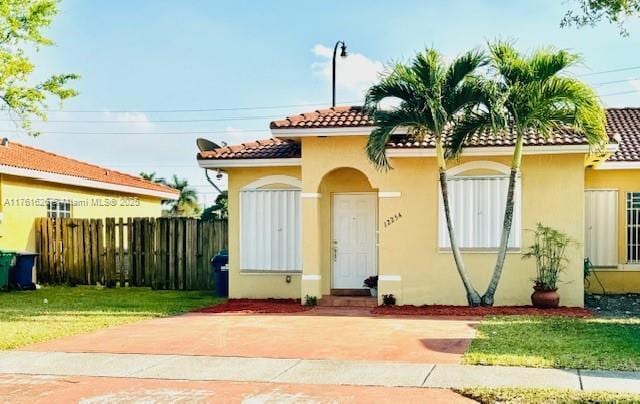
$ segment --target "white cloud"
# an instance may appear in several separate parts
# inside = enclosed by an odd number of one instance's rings
[[[118,112],[104,111],[103,115],[106,120],[121,122],[124,124],[132,124],[132,126],[137,126],[141,123],[143,127],[153,126],[151,122],[146,114],[141,112]]]
[[[337,99],[343,101],[349,101],[362,100],[367,89],[373,84],[379,80],[380,75],[385,69],[383,63],[379,61],[371,59],[362,54],[349,52],[347,58],[342,58],[338,56],[336,64],[336,85]],[[332,77],[332,65],[333,49],[320,44],[318,44],[313,47],[312,51],[319,60],[312,64],[312,70],[315,76],[319,77],[326,82],[330,89]]]

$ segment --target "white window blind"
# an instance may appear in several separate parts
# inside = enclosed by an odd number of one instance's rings
[[[586,256],[595,267],[617,266],[618,242],[618,190],[587,190],[585,193],[585,250]]]
[[[283,190],[257,189],[240,191],[240,203],[241,207],[240,222],[240,262],[241,270],[270,271],[301,271],[301,217],[300,190]]]
[[[478,249],[498,249],[500,242],[509,180],[509,176],[498,176],[474,177],[449,177],[448,182],[448,189],[452,221],[458,244],[460,248]],[[521,241],[520,187],[519,179],[516,183],[514,214],[508,248],[519,248]],[[441,195],[440,196],[439,234],[439,248],[450,248],[450,243]]]

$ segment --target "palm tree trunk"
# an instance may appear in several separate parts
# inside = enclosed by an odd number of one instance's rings
[[[510,174],[503,225],[498,255],[492,276],[486,292],[482,297],[482,306],[493,306],[494,302],[494,298],[504,266],[510,233],[512,225],[515,202],[515,187],[518,173],[520,169],[522,154],[523,136],[518,136],[514,152]]]
[[[481,298],[479,294],[472,284],[467,275],[463,260],[459,249],[455,235],[450,213],[446,167],[444,157],[444,152],[440,141],[436,141],[436,152],[438,159],[440,185],[447,227],[449,235],[450,244],[457,270],[465,288],[469,307],[478,307],[481,303]]]

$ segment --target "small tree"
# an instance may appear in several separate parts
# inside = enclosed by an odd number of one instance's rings
[[[61,101],[78,94],[75,90],[65,87],[70,80],[80,78],[75,74],[62,74],[54,75],[42,82],[34,85],[30,84],[30,78],[35,68],[25,53],[24,48],[33,48],[37,50],[43,46],[49,46],[54,43],[44,36],[42,31],[50,26],[57,11],[57,0],[5,0],[0,2],[0,91],[1,109],[16,117],[20,120],[22,128],[35,137],[39,132],[33,130],[31,120],[36,117],[46,120],[47,98],[52,95]]]
[[[483,52],[475,50],[465,53],[448,64],[443,61],[441,56],[435,49],[429,49],[416,55],[410,65],[396,64],[391,72],[378,83],[369,89],[366,96],[365,109],[372,118],[376,126],[369,137],[366,149],[367,157],[378,169],[387,170],[391,168],[386,155],[386,147],[396,129],[408,129],[409,135],[421,141],[426,140],[432,141],[436,151],[439,179],[450,243],[456,267],[465,289],[469,306],[476,306],[480,304],[480,295],[473,286],[466,272],[457,242],[450,214],[444,146],[444,134],[446,127],[454,121],[458,114],[483,102],[486,91],[482,91],[482,80],[474,75],[478,68],[486,64],[487,60]],[[400,99],[400,106],[390,110],[381,107],[381,103],[390,98]]]
[[[567,234],[542,224],[538,223],[534,231],[534,242],[523,255],[523,259],[535,259],[536,263],[536,277],[534,280],[536,288],[542,290],[556,290],[560,272],[565,270],[568,261],[565,256],[566,248],[575,243]]]
[[[208,207],[202,212],[201,217],[202,220],[206,220],[221,219],[225,220],[228,219],[228,191],[226,190],[221,193],[217,195],[214,205]]]
[[[154,172],[148,173],[144,172],[140,172],[139,176],[145,180],[155,183],[161,184],[165,184],[166,186],[166,179],[162,177],[158,177],[155,171]]]
[[[200,212],[200,208],[198,204],[197,192],[192,188],[189,185],[187,180],[178,178],[178,176],[174,174],[172,180],[168,185],[180,192],[178,199],[165,201],[165,203],[169,208],[167,212],[170,216],[198,216]]]
[[[581,134],[596,151],[604,146],[608,139],[605,128],[605,112],[595,92],[586,83],[561,74],[580,60],[578,56],[563,50],[540,49],[527,56],[522,56],[510,43],[498,42],[489,46],[494,82],[484,88],[490,93],[486,96],[497,101],[490,107],[494,111],[480,110],[469,111],[455,127],[448,151],[449,156],[459,156],[468,137],[480,132],[493,129],[494,135],[515,140],[501,239],[494,271],[487,290],[482,297],[482,305],[492,306],[494,302],[494,297],[503,269],[513,218],[515,198],[515,185],[521,166],[524,138],[527,133],[536,133],[547,140],[555,131],[564,130]],[[494,119],[499,115],[503,119]]]

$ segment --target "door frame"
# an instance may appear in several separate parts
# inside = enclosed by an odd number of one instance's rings
[[[330,221],[329,259],[330,263],[330,289],[335,289],[334,284],[334,269],[333,250],[334,230],[335,196],[354,195],[372,195],[374,198],[374,257],[373,255],[375,272],[377,276],[379,272],[378,263],[378,257],[379,241],[378,237],[379,233],[378,222],[379,224],[378,215],[379,217],[378,206],[378,192],[374,191],[369,191],[367,192],[335,192],[330,194],[331,198]]]

